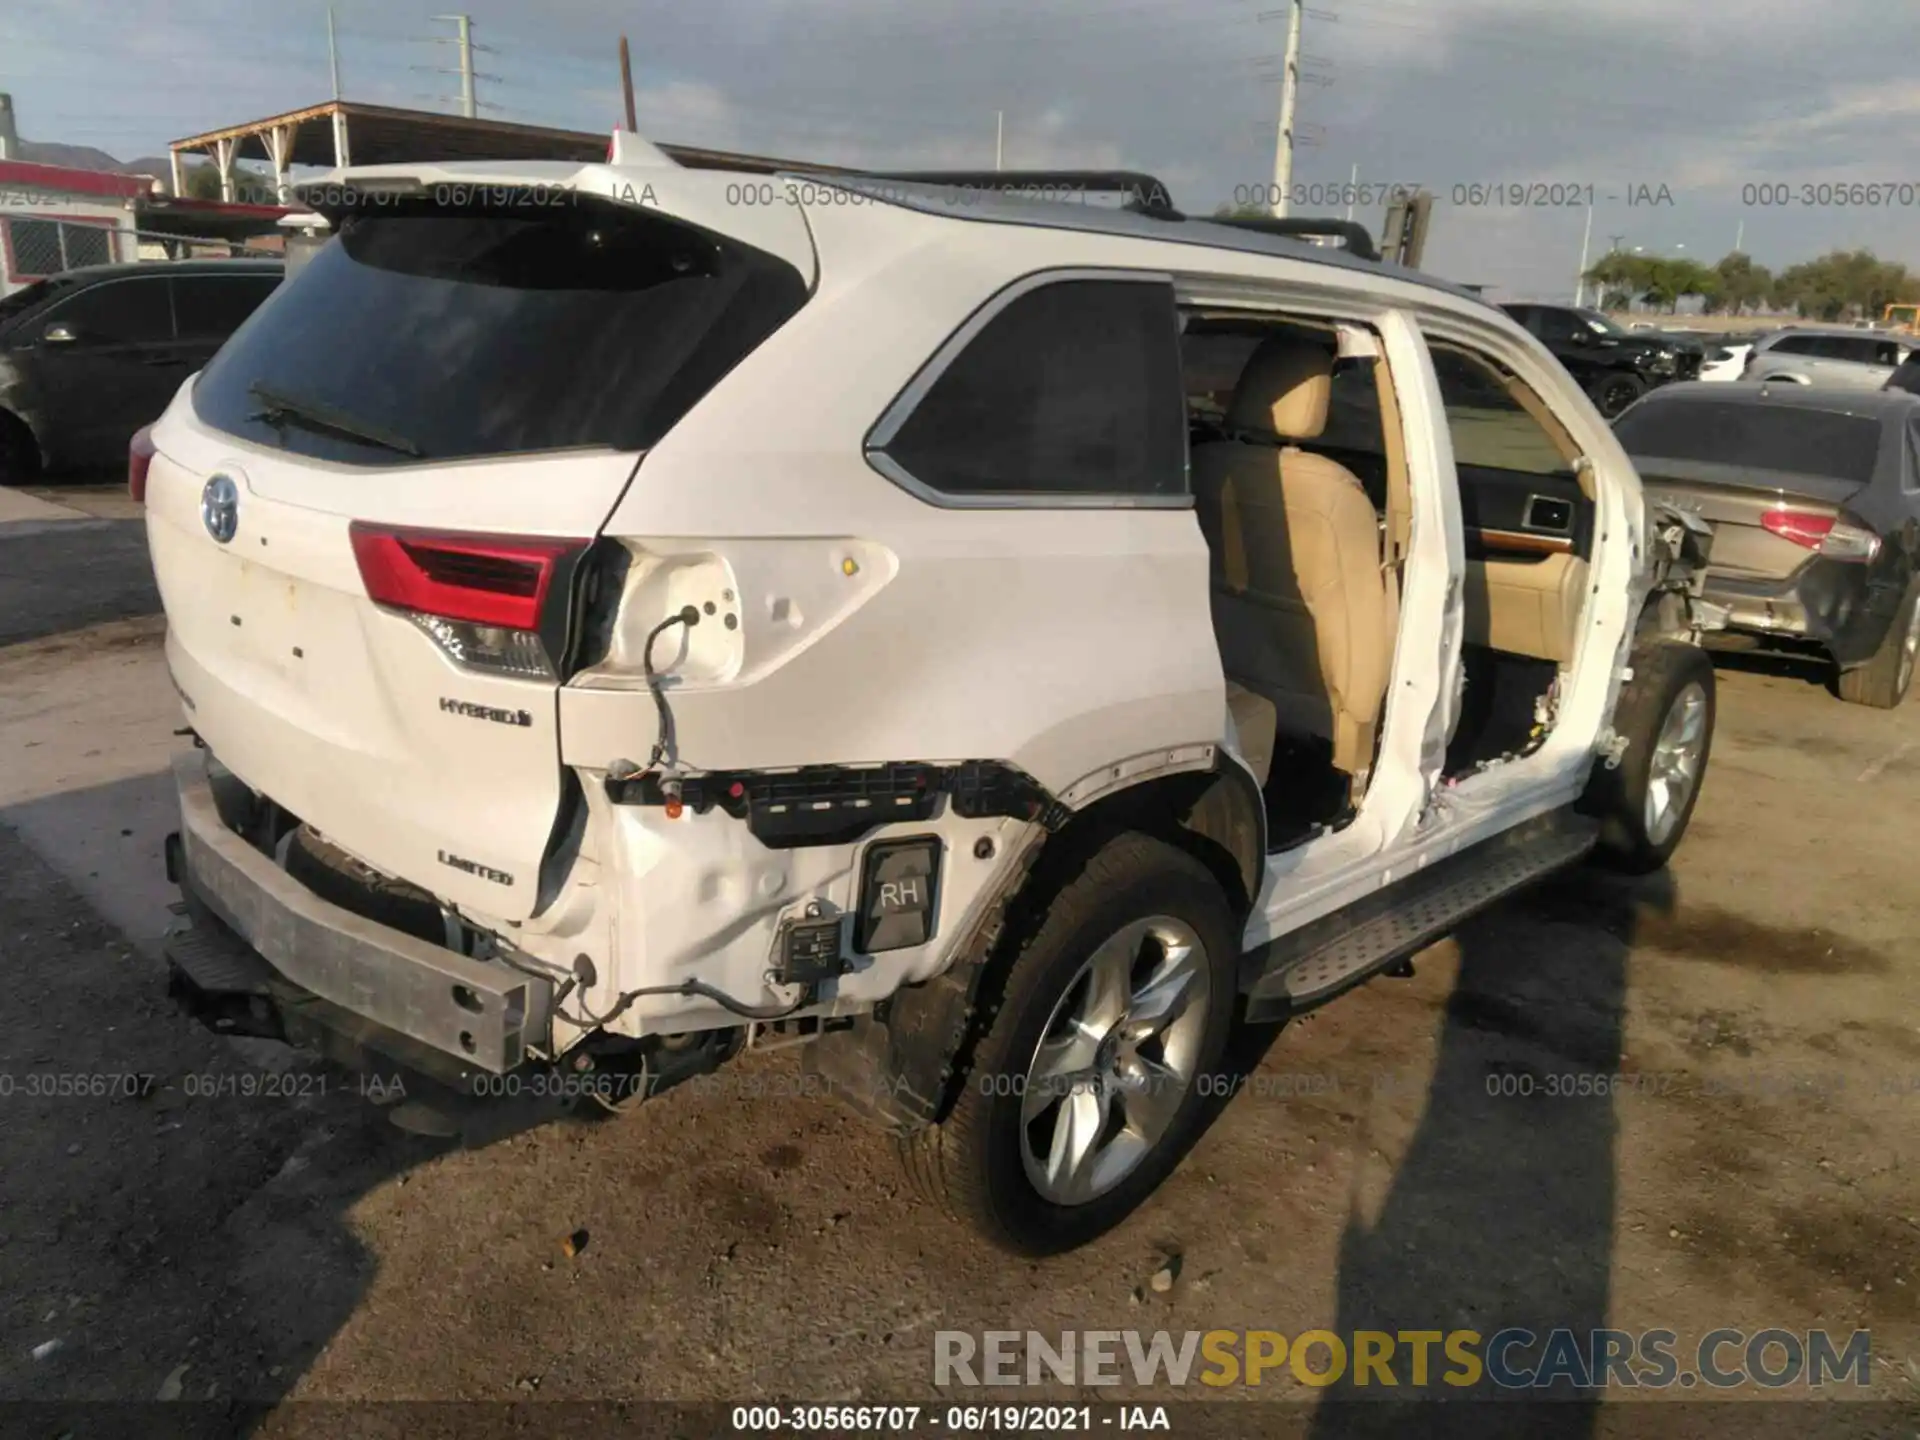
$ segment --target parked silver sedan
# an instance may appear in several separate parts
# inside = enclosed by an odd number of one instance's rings
[[[1802,327],[1776,332],[1757,341],[1749,355],[1741,378],[1748,380],[1773,380],[1820,387],[1880,389],[1915,349],[1913,338],[1837,327],[1826,328]]]

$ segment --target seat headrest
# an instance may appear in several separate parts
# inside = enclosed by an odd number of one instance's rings
[[[1337,353],[1333,336],[1305,330],[1289,330],[1267,337],[1252,354],[1236,386],[1226,417],[1226,425],[1233,430],[1273,435],[1281,439],[1313,440],[1323,433],[1328,419],[1332,373]]]

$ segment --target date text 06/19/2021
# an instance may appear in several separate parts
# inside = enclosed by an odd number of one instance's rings
[[[731,1428],[735,1433],[912,1434],[1081,1434],[1099,1431],[1171,1431],[1173,1426],[1165,1406],[1149,1404],[965,1404],[940,1406],[836,1404],[745,1405],[732,1407]]]

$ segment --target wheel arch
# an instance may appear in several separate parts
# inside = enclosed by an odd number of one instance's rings
[[[1147,778],[1110,793],[1076,813],[1048,843],[1047,851],[1091,851],[1119,832],[1132,830],[1155,836],[1193,855],[1215,875],[1237,916],[1245,919],[1258,899],[1264,876],[1267,837],[1264,799],[1256,780],[1243,764],[1222,752],[1214,769]],[[1045,852],[1035,875],[1047,865]]]
[[[1127,831],[1148,834],[1195,858],[1219,882],[1235,918],[1243,924],[1259,897],[1266,867],[1265,805],[1253,774],[1238,760],[1218,751],[1212,768],[1143,778],[1103,794],[1050,831],[1034,827],[993,910],[961,945],[944,971],[925,983],[904,988],[849,1026],[823,1034],[808,1046],[807,1063],[843,1100],[901,1136],[944,1122],[971,1073],[975,1047],[999,1007],[1016,948],[1009,944],[1112,838]]]

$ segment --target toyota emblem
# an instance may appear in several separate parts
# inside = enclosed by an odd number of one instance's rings
[[[239,492],[235,482],[226,474],[216,474],[208,480],[202,492],[201,515],[206,530],[218,543],[227,544],[237,532]]]

